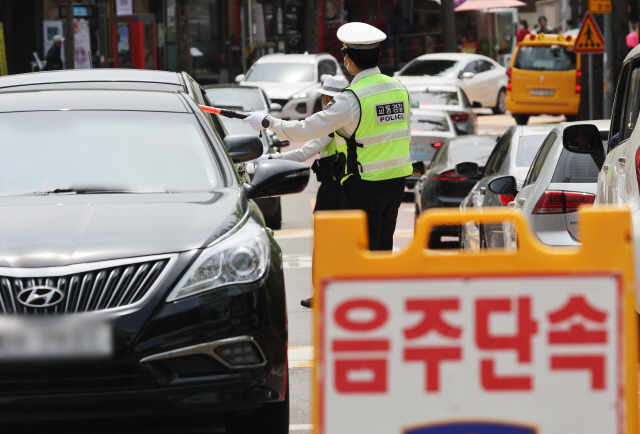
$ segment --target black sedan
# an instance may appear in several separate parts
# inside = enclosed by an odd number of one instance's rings
[[[470,135],[456,138],[445,143],[439,148],[428,169],[416,183],[415,192],[415,209],[416,217],[423,211],[430,208],[451,207],[458,207],[463,200],[478,180],[480,176],[468,176],[460,175],[456,170],[456,164],[464,162],[476,163],[478,172],[482,171],[487,160],[496,143],[496,138],[492,136]],[[430,248],[442,247],[444,241],[442,236],[456,237],[455,243],[457,243],[458,231],[457,226],[434,227],[429,244]]]
[[[227,136],[223,145],[212,124],[191,98],[182,92],[98,90],[45,90],[3,93],[0,99],[0,159],[4,164],[0,176],[0,338],[0,421],[97,418],[137,415],[225,414],[227,433],[288,433],[287,325],[281,252],[252,198],[303,191],[309,179],[309,167],[300,163],[276,160],[260,162],[250,185],[242,183],[233,165],[262,155],[262,145],[255,136]]]

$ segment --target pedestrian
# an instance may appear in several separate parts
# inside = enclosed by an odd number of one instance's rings
[[[524,19],[519,22],[519,27],[516,33],[516,42],[521,42],[527,35],[531,34],[531,32],[528,26],[528,22]]]
[[[316,196],[314,211],[331,210],[341,210],[341,184],[335,177],[333,171],[337,163],[336,157],[337,149],[335,134],[330,134],[307,142],[300,148],[287,152],[270,154],[268,158],[277,159],[284,159],[303,162],[314,156],[319,154],[320,158],[315,160],[311,167],[314,171],[317,179],[320,184]],[[322,104],[325,109],[334,102],[333,98],[344,90],[349,84],[345,77],[336,75],[326,78],[322,87],[318,92],[322,94]],[[313,296],[300,302],[303,307],[311,308],[313,301]]]
[[[304,120],[296,121],[286,121],[261,113],[252,113],[244,120],[257,130],[268,127],[282,139],[293,141],[309,141],[335,132],[339,151],[346,148],[346,163],[345,176],[341,181],[343,189],[343,208],[365,210],[367,217],[370,250],[391,250],[398,211],[404,194],[405,178],[413,172],[409,149],[410,132],[409,125],[409,101],[407,89],[397,80],[381,73],[378,66],[381,50],[380,43],[387,38],[384,33],[371,25],[359,22],[343,24],[337,31],[337,38],[343,43],[344,65],[347,71],[355,77],[346,91],[334,96],[334,104]]]
[[[629,22],[629,32],[626,37],[626,44],[628,48],[632,48],[636,46],[639,42],[638,33],[635,25],[631,22]]]
[[[547,20],[546,16],[540,16],[538,19],[539,28],[538,33],[540,33],[549,34],[554,33],[553,29],[547,27]]]
[[[53,44],[48,50],[45,57],[46,63],[43,70],[62,70],[61,46],[65,38],[58,34],[53,37]]]

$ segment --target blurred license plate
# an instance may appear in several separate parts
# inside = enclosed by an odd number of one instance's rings
[[[112,327],[105,322],[70,319],[30,319],[10,317],[0,319],[0,360],[38,360],[106,357],[112,354],[113,348]]]
[[[552,96],[554,95],[554,91],[551,89],[532,89],[531,91],[531,95],[534,96]]]

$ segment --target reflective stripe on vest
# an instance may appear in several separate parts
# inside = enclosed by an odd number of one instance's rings
[[[409,151],[410,133],[408,121],[409,103],[408,94],[404,86],[397,80],[382,74],[374,74],[363,78],[353,85],[347,88],[355,94],[359,101],[361,112],[360,122],[354,134],[355,140],[360,146],[356,148],[359,174],[363,180],[376,181],[409,176],[413,171]]]

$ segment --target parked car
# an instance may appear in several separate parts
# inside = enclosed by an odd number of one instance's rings
[[[525,177],[538,150],[549,132],[555,124],[523,126],[513,126],[500,137],[487,162],[481,178],[474,186],[462,202],[460,206],[461,211],[470,210],[481,211],[487,207],[499,207],[506,206],[514,199],[514,195],[496,194],[488,186],[496,179],[508,175],[515,177],[517,191],[521,189]],[[504,247],[503,229],[501,224],[493,225],[477,225],[474,221],[470,221],[461,226],[460,243],[462,248],[466,250],[477,250],[481,248],[487,248]],[[472,174],[477,173],[478,168],[473,166],[473,162],[467,162],[467,168]]]
[[[279,117],[283,119],[303,119],[322,109],[321,95],[317,92],[321,87],[325,75],[344,75],[335,57],[329,54],[288,54],[277,53],[261,56],[253,65],[246,74],[240,74],[234,80],[242,86],[260,86],[272,101],[283,106]]]
[[[547,114],[556,115],[565,115],[567,121],[575,121],[579,110],[581,91],[581,56],[573,51],[576,38],[569,35],[555,34],[527,35],[524,40],[518,43],[512,56],[510,66],[508,70],[509,81],[507,91],[506,107],[519,125],[526,125],[531,115]]]
[[[419,85],[447,84],[460,86],[464,90],[472,104],[479,103],[480,107],[491,108],[495,114],[503,114],[506,110],[506,93],[508,78],[504,67],[492,59],[483,55],[467,53],[428,53],[415,58],[394,74],[394,77],[398,79],[408,87]]]
[[[428,169],[420,178],[416,184],[414,196],[416,217],[426,209],[442,207],[459,207],[462,201],[477,181],[478,177],[461,176],[456,171],[456,164],[463,162],[474,162],[482,170],[496,143],[496,138],[492,136],[480,135],[460,136],[445,143],[439,148]],[[456,237],[456,246],[459,234],[457,226],[442,226],[433,228],[429,243],[429,248],[437,248],[445,245],[442,237]]]
[[[581,124],[580,122],[568,123],[564,122],[559,124],[548,134],[533,161],[522,188],[515,196],[512,207],[524,213],[532,230],[544,244],[562,246],[570,246],[579,244],[577,209],[581,206],[594,204],[599,168],[595,160],[591,155],[572,153],[563,148],[564,131],[568,127]],[[599,131],[598,144],[603,152],[606,145],[610,120],[592,121]],[[506,223],[505,228],[505,248],[515,248],[517,237],[513,225]],[[514,183],[512,178],[507,185]]]
[[[208,85],[204,86],[207,95],[213,106],[220,108],[249,112],[278,113],[282,110],[282,106],[271,101],[263,89],[257,86],[241,86],[237,84],[226,83],[224,84]]]
[[[417,86],[408,89],[412,107],[436,110],[443,110],[448,114],[458,134],[475,134],[476,130],[477,116],[466,94],[459,86],[447,85],[433,85],[429,86]]]
[[[226,432],[288,433],[287,322],[281,252],[251,198],[298,192],[306,187],[310,169],[302,163],[274,160],[261,161],[250,184],[242,184],[233,165],[256,158],[264,151],[256,136],[226,136],[223,144],[208,118],[187,94],[180,92],[60,88],[53,90],[5,92],[0,99],[0,159],[4,164],[0,176],[0,225],[4,229],[0,249],[0,422],[90,417],[94,419],[136,415],[226,414]]]
[[[8,75],[0,77],[0,92],[10,92],[22,90],[61,89],[113,89],[159,90],[183,92],[190,96],[197,104],[212,105],[204,89],[190,76],[184,72],[178,72],[151,70],[116,68],[97,68],[93,69],[77,69]],[[218,115],[207,113],[206,116],[210,118],[214,125],[216,131],[223,139],[227,134]]]
[[[265,130],[258,134],[250,125],[245,123],[241,119],[221,117],[222,120],[229,134],[236,135],[240,134],[245,135],[251,135],[259,138],[263,147],[263,155],[272,153],[279,152],[281,143],[275,135],[268,134]],[[273,230],[281,229],[282,223],[282,210],[280,196],[274,196],[261,198],[255,200],[263,214],[267,226]],[[252,162],[247,162],[239,166],[239,171],[242,176],[247,176],[246,182],[249,182],[254,174],[256,165]],[[251,166],[247,171],[247,165]]]
[[[457,136],[456,130],[450,117],[443,110],[417,109],[411,109],[410,124],[411,133],[410,140],[410,151],[413,167],[413,173],[405,180],[407,188],[413,189],[416,182],[429,166],[438,149],[449,140]]]

